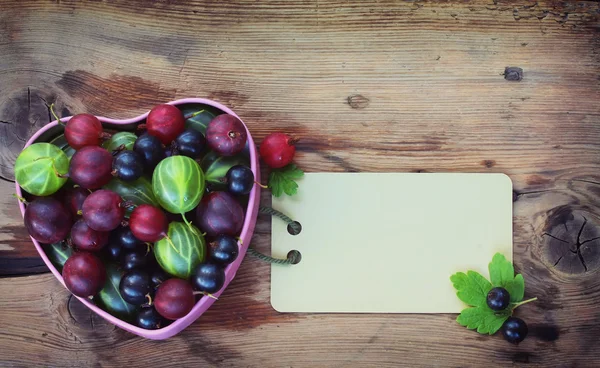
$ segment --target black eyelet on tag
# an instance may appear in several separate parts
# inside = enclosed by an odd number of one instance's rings
[[[300,263],[302,257],[301,253],[297,250],[291,250],[287,255],[287,260],[289,260],[291,265],[292,264],[294,265]]]
[[[287,225],[287,230],[289,234],[294,235],[294,236],[299,234],[302,230],[302,225],[297,221],[293,221]]]

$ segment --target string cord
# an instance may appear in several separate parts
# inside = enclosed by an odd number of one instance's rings
[[[287,255],[286,259],[275,258],[264,254],[254,249],[249,247],[247,252],[249,253],[258,259],[272,264],[279,264],[283,265],[287,264],[292,265],[299,263],[301,258],[301,254],[295,250],[290,251]],[[279,218],[289,225],[288,226],[292,230],[294,234],[298,234],[300,232],[301,228],[300,224],[281,212],[270,207],[259,206],[259,213],[273,216]]]

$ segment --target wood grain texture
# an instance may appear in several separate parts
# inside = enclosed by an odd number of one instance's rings
[[[19,210],[16,198],[12,197],[15,192],[14,183],[0,179],[0,277],[16,275],[49,272],[43,261],[39,256],[24,226],[23,219]]]
[[[599,366],[600,282],[600,244],[595,238],[600,226],[600,8],[597,2],[471,0],[461,1],[243,1],[221,2],[172,0],[150,1],[41,2],[0,0],[0,177],[12,180],[12,163],[28,136],[49,120],[45,103],[55,101],[64,115],[83,111],[115,118],[133,117],[164,101],[191,96],[209,97],[230,106],[246,121],[258,143],[270,131],[282,130],[300,137],[296,162],[307,171],[432,172],[504,172],[514,181],[514,263],[527,282],[526,295],[541,298],[517,312],[530,325],[531,336],[516,348],[497,337],[480,336],[455,324],[455,315],[372,315],[278,314],[269,305],[269,266],[246,258],[233,282],[213,308],[180,335],[164,342],[145,341],[118,329],[89,314],[49,274],[0,278],[0,366],[121,366],[129,364],[277,367],[326,366],[496,366],[586,367]],[[0,181],[0,272],[6,275],[29,273],[37,260],[13,198],[11,181]],[[260,219],[252,245],[266,253],[270,246],[270,220]],[[505,80],[505,67],[523,68],[522,81]]]

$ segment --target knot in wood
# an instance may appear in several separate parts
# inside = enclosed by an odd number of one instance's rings
[[[596,270],[600,267],[600,229],[597,216],[585,210],[574,209],[569,206],[563,206],[554,210],[548,215],[542,236],[543,253],[547,263],[558,271],[569,274],[582,274]]]
[[[72,322],[84,331],[92,331],[109,333],[114,330],[115,327],[92,311],[71,294],[67,300],[67,311]]]
[[[14,175],[13,168],[14,162],[27,140],[39,129],[54,119],[51,117],[47,102],[51,103],[56,100],[56,96],[48,91],[44,91],[31,88],[26,88],[15,91],[7,91],[3,92],[4,99],[0,98],[0,125],[3,129],[3,133],[0,136],[0,177],[10,181],[14,180]],[[60,113],[64,106],[60,104],[54,108]]]
[[[350,107],[354,109],[363,109],[367,107],[369,105],[370,101],[369,99],[359,94],[355,94],[347,97],[347,102]]]
[[[504,73],[504,78],[509,81],[521,81],[523,78],[523,69],[519,67],[506,67]]]

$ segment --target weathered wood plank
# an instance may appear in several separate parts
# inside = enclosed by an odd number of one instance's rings
[[[15,190],[14,183],[0,179],[0,277],[14,275],[39,273],[49,271],[39,256],[24,226],[22,217],[17,204],[17,199],[13,197]]]
[[[452,315],[368,315],[278,314],[268,306],[269,267],[251,259],[245,260],[233,283],[211,310],[178,337],[166,342],[145,341],[115,328],[86,312],[49,274],[0,279],[1,365],[122,366],[130,362],[159,364],[204,362],[208,365],[237,366],[447,366],[528,365],[554,367],[597,366],[600,283],[600,244],[597,239],[600,223],[600,56],[600,4],[590,1],[370,1],[237,1],[233,2],[175,1],[32,2],[0,0],[0,177],[12,180],[12,163],[28,136],[49,120],[45,102],[56,101],[63,115],[85,111],[118,119],[134,116],[165,100],[202,95],[229,105],[247,122],[257,141],[273,130],[283,130],[301,138],[296,162],[306,171],[504,172],[514,181],[514,217],[515,265],[527,280],[527,294],[541,299],[517,312],[531,325],[531,337],[515,348],[498,337],[481,336],[457,326]],[[35,251],[26,234],[12,194],[12,183],[0,181],[1,209],[0,274],[30,273],[15,262],[36,261]],[[270,245],[270,221],[261,218],[252,244],[266,252]],[[507,81],[503,74],[507,66],[523,68],[522,81]]]

